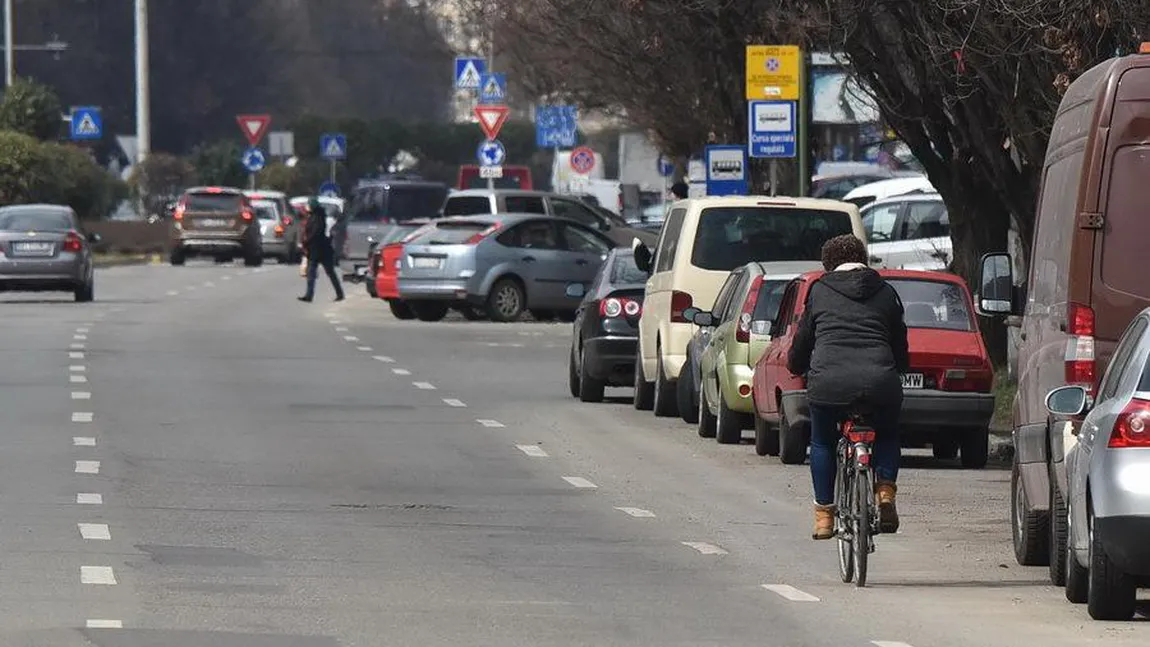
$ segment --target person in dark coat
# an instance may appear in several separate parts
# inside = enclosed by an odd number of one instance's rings
[[[308,217],[305,224],[304,239],[308,262],[306,278],[306,294],[297,298],[301,301],[309,302],[313,301],[319,265],[323,266],[325,272],[331,281],[336,295],[335,301],[342,301],[345,297],[343,289],[334,267],[334,251],[331,240],[327,232],[325,212],[318,198],[312,197],[308,203]]]
[[[822,262],[827,272],[811,286],[788,358],[788,369],[795,375],[805,375],[811,426],[810,462],[815,498],[815,518],[814,539],[830,539],[834,532],[834,489],[836,474],[836,450],[839,437],[838,424],[848,416],[855,405],[865,405],[869,410],[866,420],[876,431],[872,460],[876,476],[881,532],[896,532],[899,524],[895,500],[900,453],[898,426],[903,394],[901,376],[909,367],[908,341],[902,303],[893,287],[865,263],[869,260],[864,243],[849,233],[826,241],[821,250]]]

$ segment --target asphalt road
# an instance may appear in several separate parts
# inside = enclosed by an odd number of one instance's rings
[[[1010,552],[1006,466],[972,472],[938,464],[919,452],[906,459],[901,485],[902,533],[880,537],[865,591],[840,584],[834,543],[810,541],[809,473],[695,436],[691,427],[631,409],[628,389],[608,390],[615,402],[586,406],[568,397],[566,382],[569,324],[399,323],[355,286],[347,303],[331,304],[329,286],[321,284],[317,303],[296,303],[302,283],[293,267],[246,268],[193,263],[185,267],[143,266],[100,270],[95,304],[74,304],[63,296],[0,295],[4,326],[0,341],[0,644],[14,646],[178,647],[523,646],[860,646],[892,647],[1146,645],[1150,604],[1133,623],[1095,623],[1046,583],[1046,569],[1017,567]]]

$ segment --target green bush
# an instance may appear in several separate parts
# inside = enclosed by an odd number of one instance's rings
[[[142,203],[146,214],[161,213],[166,202],[197,182],[196,170],[187,160],[165,153],[151,153],[142,164],[137,164],[128,180],[131,198],[137,203]]]
[[[243,149],[237,142],[227,140],[198,146],[191,152],[190,161],[196,172],[200,182],[206,185],[246,188],[249,182],[248,174],[241,161]]]
[[[69,205],[84,219],[104,218],[115,206],[129,195],[126,184],[99,166],[86,151],[71,145],[37,141],[29,136],[9,131],[0,131],[0,204],[48,203]]]
[[[61,114],[62,110],[60,100],[50,87],[25,79],[18,79],[5,92],[0,105],[0,129],[13,131],[43,140],[55,139],[60,135],[62,128]]]
[[[41,144],[30,136],[10,131],[0,131],[0,205],[30,203],[37,180],[29,171],[35,167],[40,155]]]

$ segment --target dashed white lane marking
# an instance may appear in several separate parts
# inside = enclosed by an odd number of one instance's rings
[[[81,350],[85,349],[86,345],[87,344],[81,343],[73,343],[69,345],[72,350]]]
[[[725,555],[729,552],[715,545],[703,542],[693,542],[683,541],[682,544],[695,550],[704,555]]]
[[[401,368],[394,368],[392,370],[395,375],[411,375],[411,372],[409,370]]]
[[[359,338],[355,336],[348,335],[343,337],[345,341],[352,342],[358,342]]]
[[[517,449],[518,449],[528,456],[535,457],[547,457],[549,456],[542,448],[537,445],[516,445]]]
[[[466,407],[467,405],[463,402],[461,400],[449,398],[444,398],[443,401],[446,404],[452,407]]]
[[[229,281],[233,279],[232,278],[230,275],[225,275],[221,277],[221,280],[225,281]]]
[[[762,588],[775,593],[782,597],[791,601],[802,602],[820,602],[819,598],[809,594],[789,585],[775,584],[763,584]]]
[[[179,292],[175,290],[169,290],[167,293],[168,296],[176,296],[180,293]]]
[[[86,327],[80,327],[76,329],[76,333],[85,334],[91,331],[90,330],[90,329]]]
[[[92,447],[96,446],[96,439],[93,437],[73,437],[73,446],[77,446]]]
[[[504,343],[490,342],[486,344],[489,347],[503,347],[522,348],[526,345],[519,343]]]
[[[70,375],[70,383],[88,383],[87,377],[80,375]]]
[[[893,641],[871,641],[871,643],[877,647],[913,647],[909,643]]]
[[[436,390],[436,387],[432,384],[428,382],[413,382],[413,386],[419,389],[424,390]]]
[[[100,461],[86,460],[77,460],[75,463],[75,473],[82,474],[98,474],[100,469]]]
[[[109,619],[88,619],[86,622],[86,628],[91,629],[122,629],[123,625],[122,621]]]
[[[517,333],[520,336],[541,336],[544,334],[541,332],[524,332],[522,331]]]
[[[216,287],[215,283],[211,282],[204,282],[204,287],[208,288],[212,288]]]
[[[109,527],[105,524],[79,523],[78,526],[81,537],[86,540],[97,540],[110,541],[111,537]]]
[[[197,287],[193,285],[190,285],[185,288],[189,291],[194,291],[198,288]]]
[[[87,340],[87,335],[81,334],[75,334],[73,337],[74,340],[79,341],[83,341]]]
[[[88,423],[92,422],[94,418],[94,414],[91,412],[72,412],[72,422],[83,423]]]
[[[79,391],[75,391],[71,393],[71,398],[74,400],[90,400],[93,395],[89,392]]]
[[[105,566],[81,566],[81,584],[109,585],[113,585],[117,584],[113,569]]]
[[[102,494],[96,493],[78,493],[76,499],[76,503],[86,505],[102,505],[103,501],[102,498]]]
[[[577,488],[590,489],[597,488],[597,485],[582,477],[577,477],[563,476],[563,480],[567,482],[571,485]]]
[[[374,349],[373,348],[369,346],[359,346],[358,345],[357,350],[363,352],[370,352]]]
[[[342,327],[336,327],[335,330],[337,332],[349,332],[349,328],[340,326]]]
[[[373,359],[383,363],[393,363],[396,361],[392,358],[387,356],[373,356]]]
[[[85,372],[86,370],[85,365],[70,365],[68,369],[72,372]]]
[[[333,318],[337,316],[335,313],[330,312],[327,312],[323,313],[323,316],[327,318]]]
[[[487,419],[477,419],[476,422],[485,427],[492,428],[501,428],[506,426],[497,420]]]
[[[85,353],[80,351],[73,351],[69,352],[69,359],[85,359]]]
[[[657,516],[652,512],[644,509],[632,507],[616,507],[615,509],[637,518],[654,518]]]

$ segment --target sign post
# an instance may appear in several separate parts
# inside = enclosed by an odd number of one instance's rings
[[[809,182],[808,162],[807,101],[805,86],[805,56],[800,47],[795,45],[747,45],[746,53],[745,97],[748,102],[749,120],[748,150],[751,156],[776,159],[798,157],[799,195],[806,195]],[[782,127],[784,108],[781,104],[792,104],[788,131],[776,130]],[[777,165],[772,161],[772,193],[776,192]]]
[[[337,162],[346,159],[347,155],[347,139],[345,134],[341,133],[325,133],[320,138],[320,157],[330,162],[329,179],[325,186],[332,185],[337,185]]]
[[[241,154],[241,162],[249,173],[249,185],[253,191],[256,187],[256,174],[266,166],[267,161],[263,151],[258,148],[260,142],[268,131],[271,121],[270,115],[264,114],[250,114],[246,115],[237,115],[236,120],[242,133],[249,144],[249,148]]]
[[[488,189],[495,189],[494,180],[498,177],[502,177],[502,166],[505,156],[505,150],[497,138],[500,131],[507,119],[510,109],[505,105],[488,105],[480,104],[475,107],[474,113],[486,138],[485,142],[481,143],[477,154],[481,167],[481,177],[486,177]],[[498,160],[494,162],[484,162],[491,158],[498,150]],[[484,171],[484,167],[499,167],[498,176],[494,170]]]
[[[241,157],[241,162],[245,168],[249,172],[250,184],[250,190],[256,190],[256,175],[266,166],[267,160],[266,156],[260,148],[253,146],[244,151]]]
[[[75,141],[91,141],[101,139],[103,130],[100,108],[89,106],[77,107],[72,109],[70,119],[70,131],[71,139]]]

